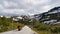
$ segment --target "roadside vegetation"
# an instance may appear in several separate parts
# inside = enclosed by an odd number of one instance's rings
[[[18,22],[14,22],[13,23],[12,18],[0,17],[0,32],[3,32],[12,30],[17,29],[17,27],[18,25],[23,26],[25,25],[23,24]]]
[[[45,24],[38,21],[34,18],[33,19],[30,23],[29,21],[31,20],[28,18],[27,19],[23,17],[26,21],[16,22],[12,21],[12,18],[0,17],[0,32],[3,32],[12,30],[17,29],[18,24],[19,25],[22,26],[26,25],[33,29],[35,31],[39,34],[60,34],[60,25],[56,25],[50,24],[52,25],[48,24]]]

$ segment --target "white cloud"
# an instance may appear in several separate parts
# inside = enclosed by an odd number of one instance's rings
[[[20,9],[4,9],[3,12],[6,13],[20,13],[25,11],[21,9]]]
[[[5,8],[13,8],[18,7],[18,4],[14,2],[4,1],[3,0],[3,4]]]
[[[0,10],[5,8],[0,4]]]
[[[56,6],[60,6],[59,4],[60,4],[57,0],[56,4],[55,2],[52,2],[55,0],[0,0],[1,1],[0,4],[0,13],[1,13],[5,14],[3,13],[8,14],[31,14],[32,15],[33,14],[42,13],[47,11]]]

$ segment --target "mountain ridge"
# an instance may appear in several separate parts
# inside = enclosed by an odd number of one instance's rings
[[[41,13],[43,14],[37,14],[33,16],[36,18],[41,22],[42,21],[43,22],[52,20],[56,20],[57,22],[60,21],[59,18],[60,20],[60,13],[59,15],[60,11],[60,5],[59,7],[55,7],[51,9],[47,12]]]

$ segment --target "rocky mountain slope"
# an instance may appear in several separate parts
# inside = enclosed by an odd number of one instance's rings
[[[41,22],[55,22],[53,23],[58,22],[60,21],[60,7],[55,7],[53,8],[47,12],[41,14],[37,14],[33,16]]]

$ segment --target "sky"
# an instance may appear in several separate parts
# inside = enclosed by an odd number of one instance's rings
[[[30,15],[39,14],[45,12],[46,12],[51,9],[55,7],[60,6],[60,0],[0,0],[0,15],[8,16],[15,15]]]

